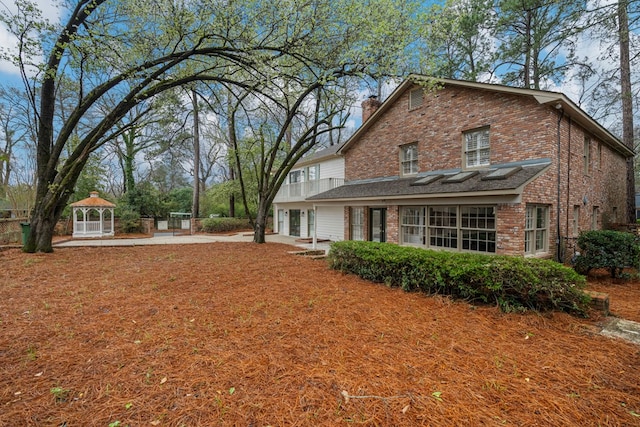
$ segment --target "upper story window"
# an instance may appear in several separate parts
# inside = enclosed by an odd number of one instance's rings
[[[481,129],[470,131],[464,133],[464,150],[465,164],[467,168],[471,168],[485,166],[490,164],[490,154],[489,131],[489,127]]]
[[[418,150],[417,143],[405,145],[400,147],[401,175],[412,175],[418,173]]]
[[[424,91],[421,87],[417,89],[411,90],[409,94],[409,110],[415,109],[416,108],[422,105],[424,96]]]
[[[301,182],[303,181],[303,171],[301,170],[294,170],[289,173],[289,183],[291,184]]]
[[[306,175],[307,181],[311,181],[318,180],[319,178],[319,166],[321,165],[315,165],[306,168]]]

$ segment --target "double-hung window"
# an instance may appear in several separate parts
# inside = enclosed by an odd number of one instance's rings
[[[364,207],[352,207],[350,210],[350,222],[351,240],[360,241],[364,240]]]
[[[417,143],[410,144],[404,145],[400,147],[401,165],[401,175],[414,175],[418,173],[418,148]]]
[[[548,252],[548,227],[549,207],[542,205],[530,205],[526,207],[525,230],[525,254],[532,255]]]
[[[303,170],[294,170],[289,173],[289,196],[294,197],[300,197],[302,194]]]
[[[481,129],[470,131],[464,133],[464,150],[465,164],[467,168],[486,166],[490,164],[490,154],[489,131],[489,127]]]
[[[401,240],[402,244],[423,246],[425,242],[424,240],[425,232],[425,211],[424,207],[403,207],[401,213]]]

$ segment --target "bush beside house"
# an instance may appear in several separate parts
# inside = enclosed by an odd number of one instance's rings
[[[588,274],[593,269],[603,268],[608,270],[612,278],[621,277],[622,273],[625,268],[631,268],[638,269],[640,266],[640,240],[636,234],[626,232],[609,230],[593,230],[581,233],[577,242],[579,248],[579,252],[574,261],[576,271],[582,274]]]
[[[331,268],[360,276],[365,279],[410,291],[417,291],[429,294],[444,294],[474,302],[495,303],[505,312],[522,311],[529,309],[540,310],[559,310],[581,315],[585,315],[589,307],[590,297],[583,292],[586,283],[585,278],[572,269],[552,261],[541,259],[428,250],[391,244],[360,241],[333,242],[329,255],[329,261]]]
[[[251,229],[252,228],[247,219],[240,218],[219,217],[215,218],[205,218],[197,220],[199,223],[198,230],[209,233],[214,233],[238,231]]]

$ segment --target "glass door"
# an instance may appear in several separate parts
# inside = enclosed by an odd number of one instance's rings
[[[300,237],[300,211],[299,209],[295,210],[291,209],[293,210],[289,210],[289,236],[295,236]]]
[[[376,242],[385,242],[386,240],[385,225],[386,227],[386,208],[370,208],[370,240]]]

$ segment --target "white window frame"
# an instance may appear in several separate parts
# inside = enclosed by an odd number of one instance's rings
[[[365,241],[364,218],[364,207],[350,207],[350,239],[356,241]]]
[[[466,168],[476,168],[490,165],[490,138],[489,127],[482,128],[463,132],[464,163]]]
[[[549,217],[550,209],[548,205],[531,204],[526,206],[525,223],[525,255],[536,255],[548,253],[549,249]]]
[[[459,244],[458,210],[457,206],[430,206],[427,211],[428,213],[428,229],[427,227],[428,236],[427,245],[430,247],[458,250]]]
[[[460,206],[460,234],[461,250],[486,253],[496,253],[496,210],[494,206]]]
[[[426,229],[425,224],[425,207],[421,206],[407,206],[401,208],[400,223],[401,244],[415,246],[424,246]]]
[[[401,175],[403,176],[416,175],[418,172],[418,143],[413,143],[400,146],[400,155]]]

